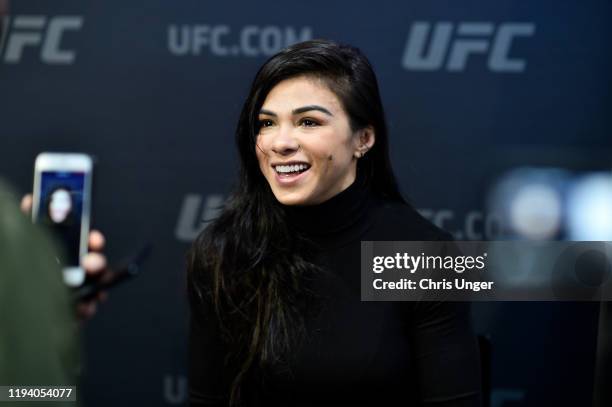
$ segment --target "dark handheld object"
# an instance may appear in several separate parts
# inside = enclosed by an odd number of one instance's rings
[[[151,249],[151,244],[147,243],[134,255],[121,262],[117,267],[103,271],[101,275],[90,279],[88,278],[84,284],[74,290],[73,297],[75,301],[86,301],[94,298],[100,292],[109,289],[138,275],[146,258],[150,255]]]

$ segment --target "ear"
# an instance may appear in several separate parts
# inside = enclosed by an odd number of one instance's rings
[[[375,142],[375,132],[373,127],[370,125],[358,131],[357,141],[355,150],[354,155],[356,158],[360,158],[364,156],[373,146]]]

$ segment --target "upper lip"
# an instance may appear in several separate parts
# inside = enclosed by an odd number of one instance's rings
[[[272,163],[271,166],[273,167],[287,165],[297,165],[302,164],[310,166],[310,164],[306,162],[300,161],[287,161],[289,162],[284,162]]]

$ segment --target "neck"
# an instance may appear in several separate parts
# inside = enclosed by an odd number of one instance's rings
[[[351,239],[356,238],[366,225],[367,211],[373,206],[375,199],[370,189],[366,184],[364,177],[360,176],[358,171],[355,181],[345,189],[329,199],[317,205],[305,206],[283,206],[288,223],[307,238],[324,245],[333,245],[342,244]]]

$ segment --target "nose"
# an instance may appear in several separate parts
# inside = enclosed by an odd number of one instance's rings
[[[279,155],[285,156],[290,155],[294,153],[298,150],[300,146],[296,137],[292,133],[292,129],[287,127],[283,128],[281,127],[275,136],[271,146],[273,152]]]

